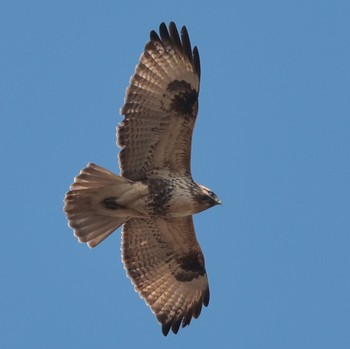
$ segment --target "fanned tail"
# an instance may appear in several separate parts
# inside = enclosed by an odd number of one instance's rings
[[[67,216],[69,222],[69,226],[74,229],[74,234],[80,242],[85,242],[91,248],[96,246],[105,239],[119,227],[129,219],[130,213],[126,207],[122,204],[127,199],[128,195],[132,189],[132,182],[125,178],[119,176],[95,164],[89,163],[87,167],[81,171],[79,175],[75,177],[74,182],[70,187],[70,191],[66,193],[64,210]]]

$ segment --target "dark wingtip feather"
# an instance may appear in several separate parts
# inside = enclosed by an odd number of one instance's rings
[[[170,22],[169,27],[170,36],[173,42],[175,47],[176,47],[178,51],[182,52],[182,46],[179,34],[175,23],[174,22]]]
[[[191,62],[193,61],[191,45],[187,29],[184,25],[181,30],[181,35],[182,45],[185,53],[187,57],[190,61]]]
[[[159,35],[155,32],[157,31],[152,30],[150,33],[150,41],[156,41],[160,42],[161,41]]]
[[[182,326],[183,327],[188,326],[190,323],[192,319],[193,314],[193,310],[191,308],[185,315],[183,319]]]
[[[193,50],[193,58],[195,73],[198,75],[199,79],[201,74],[200,63],[200,59],[198,49],[196,45]]]
[[[166,42],[170,42],[171,41],[167,26],[166,25],[164,22],[162,22],[159,27],[159,30],[160,36],[162,40],[162,41]]]
[[[162,332],[164,336],[167,336],[169,332],[171,327],[171,323],[163,323],[162,326]]]
[[[173,322],[171,328],[174,334],[177,334],[180,327],[182,321],[182,317],[179,318]]]
[[[210,297],[210,295],[209,286],[205,291],[203,298],[203,302],[204,306],[208,306]]]
[[[202,308],[202,302],[198,302],[194,308],[193,311],[193,316],[196,320],[198,318],[201,312]]]

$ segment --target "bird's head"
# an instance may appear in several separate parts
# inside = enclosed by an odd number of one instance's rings
[[[199,200],[203,202],[207,205],[208,208],[217,205],[221,205],[222,203],[221,201],[214,192],[202,185],[199,185],[201,191],[200,195],[198,195]]]

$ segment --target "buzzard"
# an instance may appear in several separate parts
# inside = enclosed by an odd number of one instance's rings
[[[171,22],[168,27],[162,22],[158,33],[151,31],[150,40],[146,45],[126,92],[125,103],[121,109],[121,114],[126,116],[117,129],[118,143],[121,149],[119,153],[120,176],[92,163],[88,164],[75,179],[65,197],[64,211],[75,236],[90,247],[95,247],[122,225],[122,259],[126,270],[136,290],[149,306],[161,324],[163,334],[167,335],[170,329],[176,334],[181,326],[189,326],[191,319],[199,316],[203,303],[206,307],[209,302],[209,290],[203,255],[195,234],[192,215],[221,203],[217,196],[210,190],[192,179],[190,166],[192,134],[197,114],[200,76],[200,62],[197,47],[192,50],[186,27],[182,27],[180,36],[175,24]]]

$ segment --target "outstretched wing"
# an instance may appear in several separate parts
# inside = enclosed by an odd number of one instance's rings
[[[203,303],[206,307],[209,302],[209,290],[207,277],[204,264],[204,258],[195,235],[192,216],[178,218],[166,219],[158,218],[154,220],[150,219],[131,219],[124,224],[122,235],[122,252],[124,265],[136,289],[150,307],[162,325],[163,334],[167,335],[170,329],[176,334],[180,326],[184,327],[190,323],[192,317],[197,318],[200,314]]]
[[[192,50],[186,27],[182,27],[181,40],[175,24],[171,22],[168,30],[164,22],[160,26],[160,38],[154,30],[150,34],[150,40],[146,45],[126,93],[125,103],[120,112],[126,117],[118,129],[118,142],[120,147],[119,160],[122,175],[132,180],[139,180],[154,176],[190,176],[190,163],[192,134],[198,110],[198,99],[200,76],[200,64],[198,51],[196,47]]]

